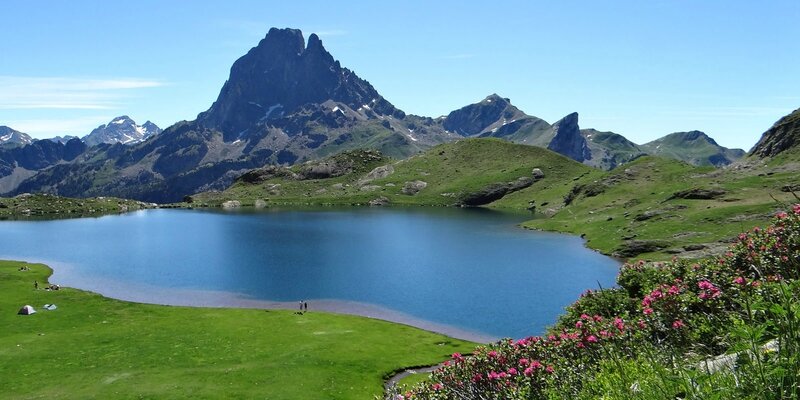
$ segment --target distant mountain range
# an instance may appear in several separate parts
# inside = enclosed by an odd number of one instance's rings
[[[16,145],[23,146],[32,143],[33,139],[29,135],[15,130],[9,127],[5,126],[0,126],[0,145]]]
[[[137,125],[136,122],[127,116],[121,116],[114,119],[107,124],[101,125],[90,133],[81,139],[88,145],[92,146],[103,143],[112,144],[118,143],[127,144],[136,144],[162,132],[160,128],[148,120],[142,125]]]
[[[437,144],[467,137],[495,137],[514,142],[547,148],[594,167],[610,169],[646,154],[659,154],[699,165],[726,165],[741,157],[745,152],[723,148],[701,132],[677,133],[644,145],[637,145],[615,133],[580,128],[577,113],[573,113],[552,124],[523,112],[511,104],[510,100],[494,94],[437,119],[406,114],[381,96],[371,84],[340,64],[325,48],[317,35],[310,34],[307,44],[300,30],[272,28],[261,42],[234,63],[216,101],[193,121],[179,122],[162,131],[149,122],[140,126],[126,116],[118,117],[84,137],[81,147],[73,140],[48,141],[61,150],[36,142],[20,146],[29,150],[18,152],[0,151],[0,192],[14,193],[42,191],[72,197],[110,195],[159,202],[172,202],[199,191],[224,189],[243,172],[268,164],[291,164],[320,158],[354,148],[373,148],[395,158],[410,157]],[[74,157],[72,152],[80,148],[84,150]]]

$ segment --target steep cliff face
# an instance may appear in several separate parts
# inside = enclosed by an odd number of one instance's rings
[[[750,155],[762,158],[775,156],[785,151],[796,148],[800,145],[800,108],[785,116],[775,123],[770,129],[765,132],[755,146],[749,152]]]
[[[578,123],[578,113],[571,113],[554,124],[552,128],[553,133],[553,137],[547,147],[549,149],[573,159],[579,162],[584,162],[593,158],[586,140],[581,133]]]

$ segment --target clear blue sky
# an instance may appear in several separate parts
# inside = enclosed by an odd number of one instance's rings
[[[284,1],[71,1],[8,2],[2,8],[3,32],[0,41],[0,123],[42,138],[65,134],[81,135],[121,114],[128,114],[140,124],[149,119],[163,127],[183,119],[192,119],[211,105],[228,75],[231,63],[258,43],[270,27],[292,27],[319,34],[332,55],[369,82],[390,101],[408,113],[437,117],[496,92],[526,112],[552,122],[574,111],[580,112],[580,127],[615,131],[640,144],[675,131],[704,130],[724,146],[749,149],[771,124],[800,105],[800,1],[507,1],[503,2],[425,1],[386,2]]]

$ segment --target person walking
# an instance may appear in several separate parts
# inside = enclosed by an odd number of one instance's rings
[[[303,301],[303,308],[306,313],[308,310],[308,303],[305,301]]]

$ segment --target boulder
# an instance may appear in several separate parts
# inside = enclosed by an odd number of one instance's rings
[[[694,188],[686,190],[673,193],[667,200],[678,199],[715,199],[720,197],[728,193],[722,189],[710,189]]]
[[[232,209],[241,207],[241,202],[237,200],[230,200],[222,203],[222,208],[227,209]]]
[[[369,206],[386,206],[390,204],[390,200],[386,197],[385,196],[381,196],[368,202]]]
[[[544,175],[543,171],[539,168],[534,168],[532,171],[532,175],[533,179],[539,181],[537,180],[543,179],[545,175]]]
[[[401,193],[408,195],[415,195],[427,186],[427,182],[419,180],[409,182],[405,182],[404,186],[401,190]]]
[[[267,206],[267,202],[261,199],[257,199],[254,203],[254,207],[258,209],[266,208]]]

